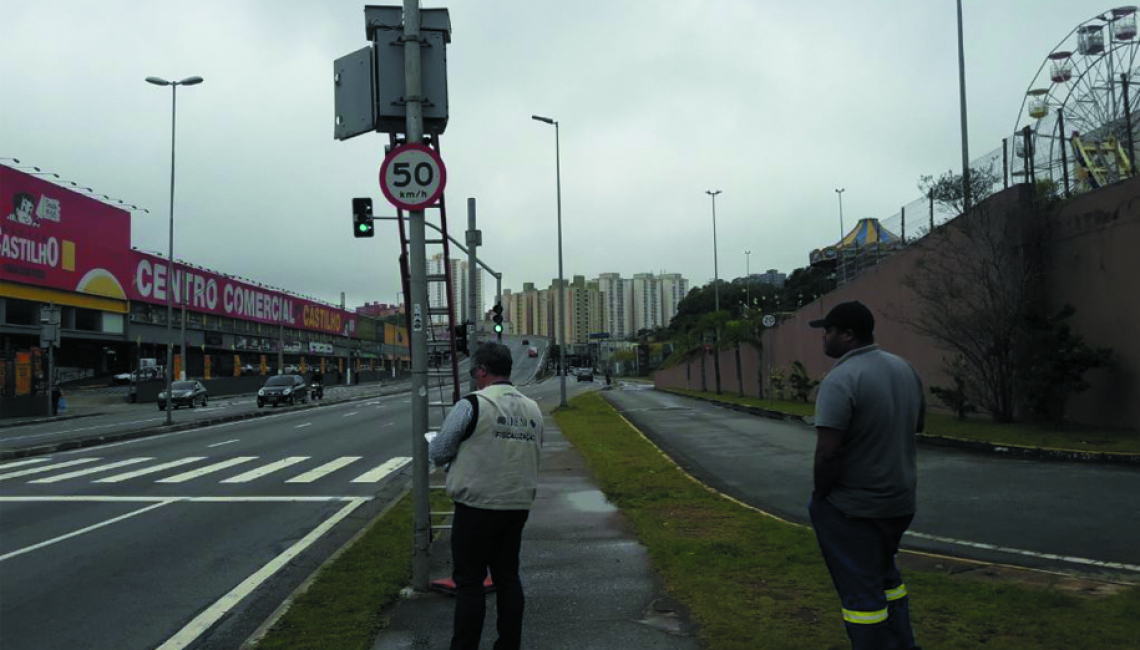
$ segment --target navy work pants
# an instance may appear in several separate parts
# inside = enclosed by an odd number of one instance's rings
[[[913,515],[889,518],[871,518],[849,517],[825,499],[812,498],[808,508],[810,517],[823,557],[841,601],[845,625],[853,650],[909,650],[916,648],[910,620],[907,592],[895,560],[901,538],[911,523]]]
[[[496,589],[497,625],[498,638],[493,650],[519,650],[525,601],[519,573],[519,560],[522,532],[529,515],[529,510],[493,510],[476,508],[456,503],[451,533],[451,545],[453,564],[453,579],[456,584],[456,602],[451,650],[477,650],[482,636],[485,614],[484,581],[489,570]]]

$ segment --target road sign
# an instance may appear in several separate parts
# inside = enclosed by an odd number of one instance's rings
[[[419,304],[413,304],[413,331],[423,331],[423,321],[421,305]]]
[[[385,197],[396,207],[410,211],[421,210],[437,202],[442,194],[446,184],[446,169],[440,156],[436,151],[422,144],[410,143],[395,148],[385,158],[380,169],[379,180],[380,187]]]
[[[773,314],[765,314],[762,319],[762,324],[766,327],[772,327],[776,324],[776,320]]]

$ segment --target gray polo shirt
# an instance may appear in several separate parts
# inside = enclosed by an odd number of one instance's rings
[[[841,473],[838,483],[826,499],[848,516],[882,518],[914,514],[916,510],[916,434],[920,413],[924,407],[923,387],[918,374],[907,361],[872,345],[853,350],[842,356],[822,381],[816,402],[816,425],[845,431],[840,451]]]

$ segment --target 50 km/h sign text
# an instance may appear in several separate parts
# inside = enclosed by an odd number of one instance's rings
[[[436,203],[442,194],[446,183],[446,169],[438,153],[429,147],[419,144],[406,144],[392,150],[385,158],[380,170],[380,186],[385,197],[396,207],[410,211],[420,210]]]

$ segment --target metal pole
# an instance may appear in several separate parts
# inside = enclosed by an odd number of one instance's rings
[[[750,251],[745,251],[746,259],[746,274],[745,279],[746,295],[746,299],[745,303],[746,309],[750,306]]]
[[[427,341],[423,321],[430,318],[428,314],[424,212],[420,210],[409,212],[409,302],[412,308],[414,326],[410,336],[412,363],[412,428],[414,533],[413,589],[425,593],[429,587],[429,572],[430,530],[427,442],[424,436],[428,425],[427,384]],[[405,94],[407,116],[406,133],[408,143],[419,143],[423,136],[421,84],[420,15],[418,0],[404,0]]]
[[[285,342],[284,335],[284,323],[283,304],[282,306],[282,311],[279,312],[279,344],[278,367],[278,374],[284,374],[284,346]]]
[[[169,235],[168,268],[166,292],[167,292],[167,327],[168,347],[167,362],[165,371],[166,379],[166,393],[167,399],[165,404],[166,416],[166,424],[171,426],[173,409],[172,400],[173,362],[173,310],[174,248],[174,203],[175,181],[175,135],[176,113],[176,94],[177,84],[171,84],[172,92],[171,165]]]
[[[467,200],[468,218],[467,241],[468,245],[468,281],[465,320],[473,324],[477,323],[475,304],[477,291],[476,280],[478,272],[476,250],[478,237],[476,227],[476,199],[472,197]],[[469,336],[470,353],[474,353],[478,343],[475,336]],[[469,382],[469,390],[474,393],[477,389],[477,380],[472,376]],[[473,329],[478,330],[477,325]]]
[[[715,313],[719,313],[719,278],[717,254],[717,240],[715,210],[715,198],[721,191],[718,190],[714,191],[705,191],[712,197],[712,217],[714,248],[714,297]],[[713,352],[715,383],[715,391],[717,395],[721,395],[721,383],[719,357],[719,324],[714,324],[714,348]]]
[[[1002,142],[1003,164],[1003,187],[1008,190],[1009,184],[1009,172],[1008,149],[1008,139],[1003,137]]]
[[[1025,126],[1023,132],[1025,155],[1025,164],[1027,172],[1026,177],[1027,181],[1031,183],[1031,189],[1035,190],[1036,186],[1035,169],[1035,156],[1034,143],[1031,137],[1032,133],[1030,126]]]
[[[560,407],[567,407],[566,371],[565,350],[566,345],[565,334],[565,289],[563,275],[562,224],[560,178],[560,147],[559,124],[556,120],[554,124],[556,131],[556,172],[558,227],[558,250],[559,272],[558,303],[559,318],[557,322],[560,342],[559,346],[560,384]]]
[[[1061,142],[1061,150],[1064,188],[1064,194],[1066,198],[1070,198],[1069,179],[1069,174],[1067,156],[1067,144],[1064,137],[1065,129],[1064,125],[1063,108],[1059,107],[1057,110],[1058,118],[1058,123]]]
[[[962,5],[961,0],[957,0],[958,42],[959,75],[960,87],[960,110],[962,149],[962,158],[963,212],[968,211],[971,203],[970,178],[968,143],[967,109],[964,60]]]
[[[502,273],[493,273],[496,280],[496,285],[495,304],[501,304],[502,288],[501,289],[502,279]],[[498,332],[496,335],[496,341],[501,344],[502,341],[502,332]]]
[[[839,212],[841,229],[840,236],[840,244],[846,234],[844,225],[842,203],[842,193],[845,192],[845,188],[839,189],[834,189],[838,196]]]
[[[929,205],[929,215],[930,225],[928,234],[933,232],[934,228],[934,207],[933,190],[928,191]]]
[[[186,314],[188,302],[188,297],[186,294],[187,283],[185,281],[185,273],[180,277],[179,288],[179,295],[181,303],[181,330],[180,335],[181,339],[180,346],[180,371],[179,376],[180,380],[185,380],[187,375],[186,368],[187,364],[186,347]]]
[[[901,209],[901,233],[900,235],[903,246],[906,242],[906,230],[905,205]]]
[[[1128,146],[1129,165],[1133,175],[1136,175],[1136,164],[1134,142],[1131,112],[1129,98],[1129,79],[1127,74],[1121,74],[1122,81],[1123,97],[1126,130]]]

